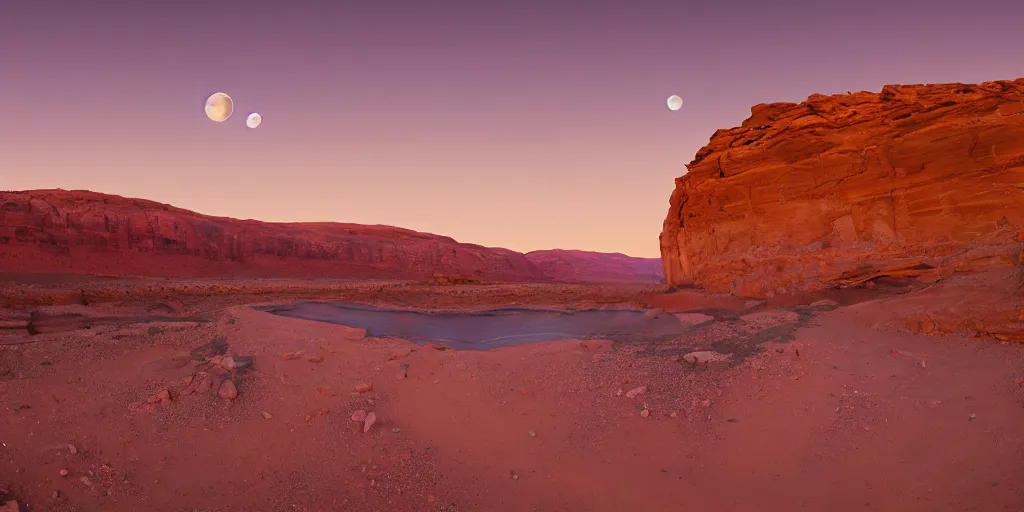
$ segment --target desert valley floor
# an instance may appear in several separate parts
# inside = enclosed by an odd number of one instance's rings
[[[886,320],[914,297],[877,291],[764,302],[653,286],[540,284],[440,286],[365,281],[237,280],[105,280],[97,278],[5,276],[0,337],[0,501],[15,500],[27,511],[263,511],[488,510],[903,511],[1024,511],[1024,346],[999,340],[911,334]],[[372,330],[275,315],[266,309],[303,301],[334,301],[405,310],[476,311],[507,307],[557,310],[568,316],[583,310],[636,311],[646,319],[678,321],[678,332],[669,336],[549,341],[482,350],[372,336]]]

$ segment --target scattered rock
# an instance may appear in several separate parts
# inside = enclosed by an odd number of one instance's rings
[[[65,477],[69,475],[69,470],[65,469],[61,469],[59,472],[59,473],[61,477]]]
[[[198,394],[204,394],[208,392],[212,389],[213,383],[212,376],[204,372],[200,372],[195,375],[195,379],[199,380],[199,384],[194,391]]]
[[[645,418],[649,417],[650,413],[649,409],[644,408],[640,413],[641,418]]]
[[[222,398],[233,400],[237,397],[238,393],[237,389],[233,382],[229,379],[227,379],[222,382],[218,392],[218,395]]]
[[[686,354],[682,357],[685,361],[692,364],[716,362],[724,362],[732,360],[732,354],[724,354],[713,351],[697,351]]]
[[[78,453],[78,451],[76,447],[72,444],[69,443],[68,446],[70,455],[74,455]]]
[[[272,416],[269,412],[263,411],[260,412],[260,413],[263,418],[268,420],[272,418]]]
[[[968,415],[968,420],[971,421],[975,420],[977,417],[978,416],[974,413]]]
[[[85,476],[79,477],[79,481],[83,484],[87,486],[91,486],[93,485],[89,477]]]
[[[532,429],[528,431],[528,435],[535,438],[537,435],[537,433],[533,430]]]
[[[324,361],[324,357],[321,355],[313,355],[309,357],[308,356],[307,361],[313,363],[319,363]]]
[[[344,326],[338,326],[343,329],[342,337],[348,340],[358,341],[364,339],[367,335],[366,330],[361,328],[356,328]]]
[[[231,356],[223,356],[220,362],[220,367],[226,370],[231,370],[239,366],[236,362],[235,358]]]
[[[679,417],[679,413],[678,412],[674,412],[670,414],[670,418],[671,418],[675,419]]]
[[[228,350],[227,337],[219,336],[209,343],[199,346],[191,350],[190,355],[191,359],[199,361],[204,361],[216,356],[220,356],[226,354]]]
[[[773,310],[769,311],[764,311],[741,316],[740,319],[752,327],[758,330],[781,325],[796,323],[799,319],[799,314],[791,311],[783,310]]]
[[[942,404],[941,400],[934,399],[928,401],[929,406],[933,408],[937,407]]]
[[[317,392],[326,396],[336,396],[337,392],[332,388],[328,387],[318,387]]]
[[[232,369],[237,370],[248,368],[252,365],[252,357],[248,356],[235,356],[231,358],[232,362]]]
[[[811,303],[810,306],[811,308],[819,310],[830,311],[835,309],[839,307],[839,303],[833,300],[827,299],[823,299]]]
[[[712,403],[710,399],[706,399],[701,402],[701,405],[706,408],[711,406]]]
[[[375,413],[371,411],[371,412],[367,413],[366,417],[364,421],[363,430],[364,433],[369,431],[375,423],[377,419]]]
[[[895,357],[913,358],[913,353],[908,352],[895,349],[893,349],[891,353]]]
[[[367,419],[368,413],[363,410],[356,410],[351,416],[351,420],[355,422],[363,422]]]
[[[392,433],[400,433],[401,431],[401,429],[396,427],[391,429]]]
[[[373,389],[373,385],[370,383],[364,383],[356,386],[355,386],[354,390],[358,393],[363,393],[371,391]]]
[[[631,399],[647,391],[647,386],[641,386],[630,390],[625,393],[626,397]]]
[[[926,369],[927,367],[927,363],[924,361],[920,361],[918,364],[919,367],[923,369]]]
[[[163,404],[170,402],[171,398],[170,393],[168,389],[162,389],[155,394],[147,398],[147,403],[154,404],[158,403]]]
[[[282,359],[289,360],[301,358],[304,354],[304,350],[294,352],[290,352],[282,354]]]
[[[673,315],[685,326],[690,327],[694,327],[715,321],[713,316],[700,313],[677,313]]]
[[[615,396],[622,396],[623,392],[623,390],[621,388],[616,391]]]
[[[652,309],[648,309],[644,311],[644,316],[651,318],[658,318],[664,314],[664,310],[660,308],[654,308]]]

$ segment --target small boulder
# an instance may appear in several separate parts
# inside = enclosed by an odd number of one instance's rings
[[[625,394],[627,398],[634,398],[639,395],[647,391],[647,386],[642,386],[635,388],[628,391]]]
[[[272,418],[272,416],[269,412],[265,411],[261,411],[261,413],[260,413],[263,418],[268,420]]]
[[[652,309],[648,309],[644,311],[644,315],[649,318],[658,318],[664,314],[664,310],[660,308],[654,308]]]
[[[200,394],[204,394],[208,392],[212,389],[213,384],[213,380],[212,376],[207,373],[203,372],[196,373],[195,379],[199,381],[199,383],[195,390],[195,393]]]
[[[361,423],[366,421],[368,415],[366,411],[362,410],[356,410],[351,416],[351,420],[355,422]]]
[[[686,362],[693,364],[709,362],[725,362],[732,359],[732,354],[724,354],[713,351],[696,351],[684,355],[683,358]]]
[[[364,433],[369,431],[375,423],[377,419],[375,412],[369,412],[366,416],[363,427],[363,431]]]
[[[649,409],[644,408],[640,413],[641,418],[645,418],[649,417],[650,413]]]
[[[370,391],[373,390],[373,385],[370,383],[363,383],[356,386],[355,386],[354,390],[358,393],[365,393]]]
[[[689,327],[694,327],[715,321],[713,316],[700,313],[678,313],[674,315],[682,325]]]
[[[222,398],[233,400],[237,398],[238,394],[237,388],[231,380],[227,379],[222,382],[218,392],[218,395]]]
[[[308,356],[307,361],[313,363],[319,363],[324,361],[324,357],[321,355],[313,355],[309,357]]]

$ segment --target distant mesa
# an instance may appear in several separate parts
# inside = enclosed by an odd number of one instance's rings
[[[230,118],[233,112],[233,101],[230,96],[222,92],[217,92],[208,97],[205,104],[205,112],[208,118],[216,122],[223,122]]]
[[[603,253],[575,250],[557,250],[542,250],[526,253],[526,258],[540,267],[546,277],[559,282],[660,282],[663,278],[661,258],[646,258],[632,257],[619,253]]]
[[[4,273],[57,273],[123,276],[239,278],[265,277],[430,280],[443,275],[448,283],[459,284],[489,281],[522,282],[592,282],[659,281],[648,260],[621,255],[576,251],[553,251],[561,256],[547,257],[543,251],[526,255],[510,250],[457,242],[453,238],[389,226],[340,223],[272,223],[207,216],[160,203],[86,191],[38,190],[0,193],[0,252]]]

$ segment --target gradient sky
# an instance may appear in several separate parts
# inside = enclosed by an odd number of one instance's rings
[[[1024,3],[1009,0],[935,1],[822,0],[592,1],[242,1],[0,0],[0,190],[43,188],[85,189],[155,200],[213,215],[276,221],[335,221],[394,225],[451,236],[457,240],[520,250],[571,248],[658,257],[658,237],[675,177],[715,130],[739,125],[756,103],[803,100],[810,94],[880,89],[886,83],[976,82],[1024,77]],[[220,125],[204,117],[204,99],[221,90],[235,98],[235,116]],[[265,120],[256,131],[245,128],[244,114],[256,110]],[[674,93],[685,98],[682,111],[668,111],[664,99]]]

